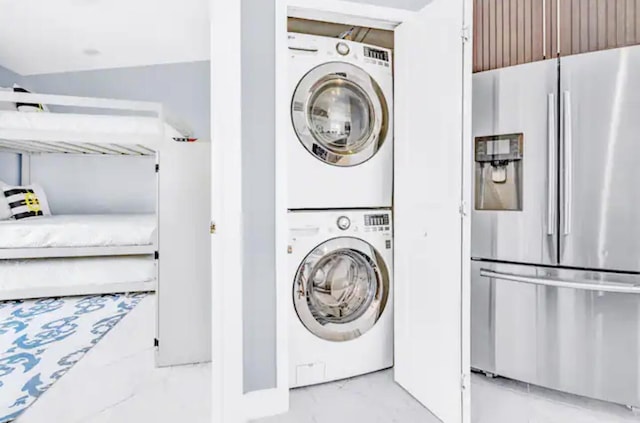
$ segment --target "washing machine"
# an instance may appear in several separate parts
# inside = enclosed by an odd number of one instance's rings
[[[288,283],[291,293],[289,308],[290,387],[299,387],[341,379],[389,368],[393,365],[392,215],[390,210],[335,210],[331,211],[298,211],[289,213],[289,266]]]
[[[289,79],[291,124],[288,133],[288,209],[309,209],[391,207],[392,197],[393,151],[393,78],[391,50],[340,39],[293,33],[289,33]]]

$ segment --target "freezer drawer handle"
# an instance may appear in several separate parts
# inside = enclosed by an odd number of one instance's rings
[[[498,272],[486,269],[480,269],[480,275],[486,277],[536,285],[553,287],[605,292],[618,293],[640,294],[640,286],[634,285],[623,284],[612,282],[594,283],[576,282],[554,279],[520,275],[508,273]]]

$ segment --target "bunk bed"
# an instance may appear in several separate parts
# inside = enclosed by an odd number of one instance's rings
[[[154,215],[56,215],[17,220],[0,220],[0,300],[145,291],[155,291],[159,277],[159,225],[161,212],[159,200]],[[195,143],[190,130],[181,122],[167,117],[161,104],[153,103],[0,91],[0,103],[46,104],[50,112],[28,112],[0,110],[0,152],[18,153],[22,156],[23,177],[33,154],[51,154],[145,156],[155,157],[157,173],[164,162],[173,169],[189,173],[189,164],[203,154],[203,149],[185,147]],[[157,196],[172,196],[178,187],[175,183],[158,177]],[[177,239],[177,234],[167,231],[170,237]],[[168,206],[175,216],[176,207]]]

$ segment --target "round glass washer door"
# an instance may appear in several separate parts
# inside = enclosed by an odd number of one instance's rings
[[[342,62],[329,62],[314,68],[303,77],[294,92],[291,109],[293,127],[299,140],[309,153],[325,163],[337,166],[354,166],[365,162],[377,153],[385,140],[388,127],[388,110],[386,101],[378,84],[368,73],[354,65]]]
[[[368,243],[360,239],[348,237],[342,237],[329,240],[319,245],[303,260],[296,273],[293,285],[293,301],[296,312],[301,322],[311,333],[325,340],[338,342],[352,340],[364,334],[374,326],[384,311],[389,293],[389,280],[387,267],[378,252]]]

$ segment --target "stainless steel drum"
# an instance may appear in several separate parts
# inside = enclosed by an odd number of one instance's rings
[[[389,275],[383,260],[375,249],[365,241],[355,238],[341,237],[329,240],[321,244],[307,255],[297,270],[293,286],[293,299],[296,312],[304,326],[315,335],[328,341],[347,341],[361,336],[374,326],[382,314],[387,302],[389,291]]]
[[[299,83],[294,93],[291,107],[292,123],[298,138],[307,151],[323,162],[338,166],[354,166],[365,162],[375,155],[384,142],[388,128],[388,113],[387,104],[379,86],[373,78],[359,67],[343,62],[330,62],[316,67],[306,74]]]

